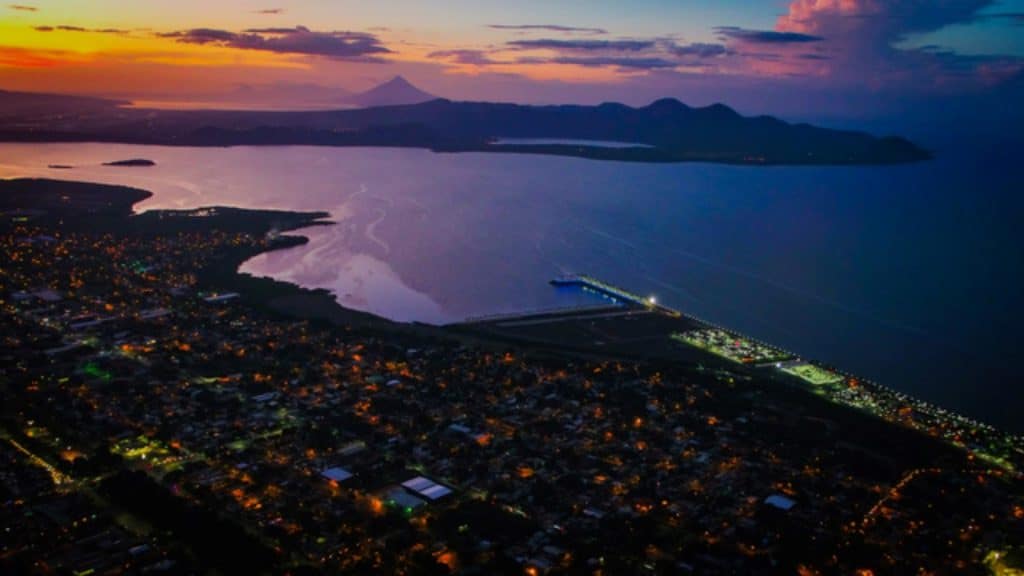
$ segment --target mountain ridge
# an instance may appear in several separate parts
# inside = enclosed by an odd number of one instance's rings
[[[419,147],[441,152],[510,152],[573,156],[598,159],[652,162],[698,161],[747,164],[882,164],[921,161],[930,158],[930,153],[901,137],[879,138],[866,133],[817,127],[802,123],[791,124],[771,116],[746,117],[721,102],[696,109],[674,98],[663,98],[637,108],[618,103],[549,105],[459,101],[437,98],[418,103],[323,111],[265,111],[167,110],[115,108],[108,114],[91,108],[80,116],[70,113],[0,118],[0,141],[89,141],[198,146],[268,145],[375,146]],[[612,141],[635,143],[639,146],[610,150],[588,145],[549,143],[515,144],[498,143],[504,138]]]

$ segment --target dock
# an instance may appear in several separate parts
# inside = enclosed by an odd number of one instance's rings
[[[610,303],[487,317],[450,326],[462,332],[529,347],[545,354],[562,353],[574,356],[681,363],[731,379],[763,378],[806,391],[827,401],[932,435],[1020,479],[1024,479],[1024,438],[1002,432],[994,427],[829,365],[812,360],[717,324],[657,303],[654,297],[645,297],[587,275],[571,274],[549,280],[551,286],[585,290],[605,297]],[[907,408],[912,410],[912,419],[907,417]]]
[[[676,310],[658,303],[654,296],[645,297],[610,284],[584,274],[573,274],[556,277],[549,282],[552,286],[561,287],[577,287],[597,293],[624,304],[630,304],[661,312],[674,317],[679,317],[683,314]]]

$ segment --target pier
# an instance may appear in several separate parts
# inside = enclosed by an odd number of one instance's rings
[[[1019,478],[1024,478],[1024,439],[910,396],[904,393],[823,363],[807,359],[785,349],[658,303],[653,296],[645,297],[587,275],[571,274],[549,280],[552,286],[578,289],[598,294],[610,300],[610,304],[501,315],[471,320],[452,326],[457,330],[534,347],[548,353],[556,351],[577,355],[599,355],[605,358],[680,362],[725,374],[744,374],[798,387],[832,403],[872,414],[884,420],[913,428],[940,439]]]
[[[680,317],[682,313],[667,306],[659,304],[654,296],[645,297],[607,283],[590,276],[573,274],[561,276],[551,280],[550,284],[557,287],[578,287],[598,293],[618,302],[640,306],[668,314],[674,317]]]

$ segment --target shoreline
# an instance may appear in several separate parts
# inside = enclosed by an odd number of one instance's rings
[[[265,277],[260,278],[236,271],[236,277],[269,282],[286,287],[283,292],[295,292],[296,298],[287,300],[271,300],[267,304],[273,310],[292,315],[299,313],[301,318],[326,320],[336,324],[349,315],[365,316],[392,328],[410,326],[450,336],[476,334],[474,327],[492,322],[499,318],[504,323],[515,323],[536,317],[539,313],[527,311],[502,314],[496,317],[472,318],[439,325],[422,322],[399,322],[380,315],[348,308],[338,302],[334,294],[325,289],[310,289],[294,283]],[[721,325],[659,303],[648,306],[650,310],[673,317],[681,318],[784,353],[791,358],[787,361],[814,366],[836,374],[845,383],[852,382],[856,386],[912,404],[932,417],[941,417],[961,425],[974,427],[1024,443],[1024,435],[962,414],[908,394],[834,366],[811,359]],[[601,350],[585,344],[577,346],[557,346],[549,351],[555,355],[564,354],[582,357],[619,358],[634,361],[648,361],[656,357]],[[819,396],[823,393],[791,372],[780,369],[778,374],[767,375],[771,379],[778,379],[808,394]],[[536,343],[524,338],[504,337],[489,334],[484,338],[496,343],[502,342],[539,351]],[[890,424],[896,423],[869,410],[851,403],[827,399],[831,404],[842,406],[872,415]],[[300,241],[272,248],[268,251],[300,246],[309,241],[305,236],[292,236]],[[588,308],[584,306],[540,313],[570,315]],[[604,284],[625,294],[632,295],[628,291],[589,277],[592,282]],[[765,376],[765,366],[750,367]],[[245,291],[244,283],[234,283],[234,287]],[[972,453],[963,445],[950,442],[954,446]],[[928,430],[913,426],[907,426],[923,433]],[[983,452],[978,452],[981,458],[993,458]],[[1022,473],[1010,464],[1008,470]],[[998,465],[1006,467],[1008,463],[1002,459]],[[640,301],[626,305],[641,306]],[[715,355],[711,350],[704,350],[708,355]]]
[[[0,144],[111,144],[184,148],[291,147],[417,149],[439,154],[485,153],[533,155],[576,158],[601,162],[618,162],[648,164],[703,164],[750,167],[869,167],[910,165],[933,160],[936,156],[931,150],[912,158],[861,160],[808,160],[804,159],[770,160],[760,157],[717,156],[696,154],[680,154],[654,147],[611,148],[607,147],[552,144],[446,144],[440,145],[416,143],[327,143],[314,141],[280,142],[245,141],[224,143],[148,139],[69,134],[50,134],[37,132],[15,133],[0,130]]]
[[[333,225],[327,212],[301,212],[274,210],[255,210],[216,206],[184,210],[155,209],[139,213],[133,211],[135,205],[151,197],[153,193],[145,190],[65,180],[21,180],[44,184],[55,182],[84,189],[92,187],[115,190],[131,196],[126,220],[130,225],[151,232],[162,227],[174,229],[172,221],[182,222],[179,217],[188,217],[187,225],[203,229],[204,215],[222,219],[220,223],[228,228],[266,235],[272,230],[279,233],[262,249],[232,249],[197,272],[197,278],[202,287],[240,293],[246,301],[276,314],[339,326],[347,326],[438,337],[460,339],[469,336],[494,344],[513,344],[533,351],[594,357],[616,357],[638,361],[651,360],[649,356],[615,352],[587,345],[549,347],[527,339],[478,334],[474,334],[472,319],[440,325],[418,322],[401,322],[379,315],[346,307],[329,290],[307,288],[295,283],[239,272],[243,263],[260,254],[305,245],[309,237],[285,233],[309,227]],[[964,416],[872,381],[857,377],[845,371],[818,363],[788,351],[790,355],[807,363],[818,365],[868,386],[879,388],[931,412],[946,414],[952,419],[1021,440],[1018,434]],[[656,308],[674,312],[686,319],[773,348],[777,347],[683,312],[678,312],[659,304]],[[502,315],[504,322],[527,319],[536,313]],[[0,183],[18,182],[20,179],[0,179]],[[272,227],[267,220],[277,220]]]
[[[646,351],[668,351],[662,358],[617,358],[626,346],[596,346],[578,351],[426,327],[304,321],[272,309],[283,292],[306,294],[310,291],[270,280],[254,287],[231,266],[251,254],[304,244],[304,237],[277,234],[324,219],[322,212],[294,213],[213,208],[132,214],[130,209],[147,191],[47,181],[0,182],[0,222],[14,258],[4,274],[7,357],[18,359],[2,425],[19,449],[17,474],[48,472],[71,499],[96,493],[91,509],[129,529],[143,523],[143,538],[208,566],[277,570],[373,572],[376,551],[403,553],[407,524],[426,550],[448,546],[484,572],[521,572],[520,552],[553,520],[559,523],[550,545],[582,559],[579,570],[595,567],[587,558],[617,550],[624,533],[663,526],[671,529],[656,545],[678,558],[736,572],[778,569],[771,556],[797,559],[809,538],[835,546],[822,555],[882,553],[894,546],[886,504],[906,494],[896,526],[951,517],[937,532],[909,533],[896,544],[916,552],[905,563],[915,569],[946,541],[958,543],[949,553],[977,560],[980,546],[1017,533],[1005,503],[1018,501],[1018,478],[927,433],[831,402],[744,365],[675,345],[664,330],[697,324],[632,297],[634,308],[593,308],[566,323],[550,323],[550,315],[511,326],[565,344],[589,345],[596,338]],[[766,543],[763,532],[719,533],[724,522],[785,520],[774,499],[794,508],[760,560],[735,552]],[[647,557],[645,540],[607,568],[626,572]],[[479,539],[451,545],[468,524],[495,545],[478,554]],[[373,548],[326,559],[323,551],[340,549],[362,541]],[[977,517],[988,518],[969,542],[955,537]],[[677,540],[721,533],[722,541]],[[48,491],[26,506],[47,506]],[[907,486],[924,469],[927,483]],[[693,524],[670,524],[680,514]],[[832,543],[831,532],[852,538]]]

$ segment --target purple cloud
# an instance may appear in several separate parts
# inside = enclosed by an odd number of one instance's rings
[[[464,64],[482,66],[496,63],[488,56],[488,51],[472,49],[457,49],[453,50],[443,50],[431,52],[427,57],[448,60],[460,64]]]
[[[951,24],[969,22],[977,17],[980,10],[993,4],[993,0],[936,0],[929,2],[890,0],[853,0],[816,2],[805,0],[796,0],[790,3],[788,12],[780,17],[776,27],[777,31],[819,35],[831,38],[853,34],[864,37],[885,38],[891,41],[900,39],[908,34],[933,31]]]
[[[285,35],[290,34],[296,31],[296,28],[286,27],[271,27],[269,28],[255,28],[247,29],[243,32],[252,34],[281,35]]]
[[[548,62],[592,67],[613,67],[626,69],[647,70],[670,68],[675,68],[680,62],[656,57],[619,57],[609,56],[587,57],[561,56],[548,60]]]
[[[627,71],[670,69],[680,67],[707,67],[710,60],[734,55],[733,51],[723,44],[713,43],[677,44],[674,40],[665,38],[650,38],[607,40],[603,39],[544,39],[511,40],[502,47],[490,49],[466,49],[440,50],[430,53],[430,57],[442,59],[452,63],[479,66],[485,66],[504,63],[491,57],[495,54],[508,51],[543,50],[555,53],[550,55],[519,57],[513,61],[517,64],[557,64],[616,68]]]
[[[658,43],[654,40],[603,40],[539,39],[517,40],[506,42],[508,46],[521,49],[549,49],[553,50],[585,52],[602,51],[636,52],[654,49]]]
[[[129,30],[111,28],[93,29],[76,26],[64,25],[54,26],[43,25],[32,28],[36,31],[43,32],[61,31],[70,32],[96,33],[107,34],[127,34]]]
[[[195,44],[224,43],[233,41],[241,35],[229,31],[215,29],[199,28],[185,31],[178,31],[166,33],[158,33],[160,37],[177,39],[179,42]]]
[[[714,30],[726,38],[759,44],[783,44],[819,42],[825,39],[821,37],[813,35],[796,32],[765,30],[754,30],[731,26],[719,26]]]
[[[202,28],[158,34],[162,37],[173,38],[182,43],[223,46],[241,49],[256,50],[286,54],[298,54],[325,57],[342,60],[377,61],[376,55],[393,52],[382,45],[377,37],[368,33],[344,31],[318,32],[299,26],[294,28],[273,28],[251,29],[239,32],[216,29]]]
[[[997,77],[1007,77],[1024,68],[1024,58],[993,55],[979,57],[959,54],[946,49],[901,48],[900,43],[915,35],[930,33],[955,24],[969,24],[989,17],[979,11],[995,4],[994,0],[937,0],[930,2],[914,2],[895,0],[856,0],[826,1],[795,0],[790,4],[788,12],[779,18],[775,30],[780,33],[804,34],[823,38],[821,45],[830,57],[829,62],[804,61],[809,65],[824,66],[818,70],[835,82],[864,86],[877,90],[908,90],[973,88],[980,84],[991,83]]]
[[[724,44],[704,43],[693,43],[685,45],[678,45],[672,44],[669,48],[670,52],[678,56],[704,58],[711,58],[731,54],[731,52]]]
[[[550,24],[523,24],[519,25],[501,24],[488,24],[488,28],[503,30],[530,31],[546,31],[570,33],[579,33],[601,35],[609,32],[602,28],[569,26]]]

